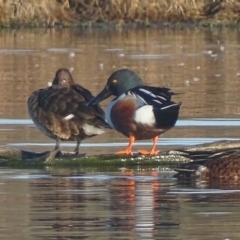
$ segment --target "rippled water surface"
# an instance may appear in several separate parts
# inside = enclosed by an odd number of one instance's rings
[[[165,146],[200,143],[217,139],[238,138],[239,118],[240,109],[239,104],[240,76],[239,57],[240,49],[239,34],[237,30],[151,30],[58,30],[50,29],[48,30],[12,30],[0,32],[0,61],[1,65],[0,74],[1,81],[0,90],[0,144],[12,144],[22,146],[27,149],[43,150],[52,148],[54,142],[39,132],[34,126],[29,118],[26,106],[26,102],[29,96],[34,90],[45,87],[51,82],[57,69],[61,67],[66,67],[70,69],[76,81],[96,94],[105,84],[107,79],[113,71],[125,67],[133,69],[144,79],[145,83],[150,85],[170,87],[176,92],[185,93],[175,96],[174,100],[182,102],[179,120],[175,128],[165,133],[159,141],[160,147],[165,148]],[[88,154],[111,153],[119,150],[118,146],[109,148],[109,142],[127,144],[127,138],[114,131],[110,131],[100,136],[84,141],[82,150]],[[64,150],[73,150],[75,143],[63,143]],[[110,99],[103,101],[102,105],[104,108]],[[149,145],[152,141],[145,141],[140,143]],[[91,150],[88,146],[94,146]],[[90,145],[97,143],[101,145]]]
[[[158,172],[153,170],[131,171],[124,172],[120,171],[106,173],[94,171],[90,169],[80,169],[72,171],[64,169],[32,170],[23,170],[1,169],[0,174],[0,200],[1,204],[0,213],[0,239],[7,239],[105,239],[160,239],[164,240],[191,239],[211,239],[228,240],[239,239],[240,233],[239,224],[240,218],[239,214],[240,208],[239,200],[240,190],[237,186],[227,186],[217,184],[203,185],[192,184],[184,185],[180,184],[172,176],[174,172]]]
[[[77,82],[90,90],[95,94],[99,92],[112,72],[123,67],[127,67],[137,72],[148,85],[170,87],[176,92],[185,93],[174,97],[174,101],[181,101],[182,105],[179,120],[175,128],[165,133],[159,141],[160,148],[165,148],[167,142],[167,146],[192,144],[224,138],[233,139],[239,137],[238,129],[240,124],[239,117],[240,112],[239,101],[240,83],[239,52],[240,54],[239,34],[237,30],[218,29],[212,30],[159,30],[155,29],[139,30],[50,30],[12,30],[0,32],[0,71],[1,75],[0,96],[0,144],[10,144],[19,145],[26,149],[42,150],[51,149],[54,142],[39,132],[34,126],[29,118],[26,105],[28,97],[34,90],[45,87],[51,82],[57,69],[61,67],[68,67],[72,72],[73,76]],[[119,149],[108,144],[113,142],[127,144],[127,138],[114,131],[109,131],[100,136],[84,141],[81,150],[88,154],[111,153]],[[64,150],[73,150],[75,143],[63,143]],[[142,141],[140,145],[149,145],[152,141]],[[103,101],[102,105],[104,108],[110,99]],[[94,148],[88,148],[97,143]]]
[[[113,71],[125,67],[130,68],[135,71],[144,79],[145,83],[154,86],[164,86],[183,94],[175,96],[173,100],[182,102],[181,112],[176,127],[165,133],[159,141],[158,148],[162,149],[182,145],[190,145],[224,139],[238,139],[240,122],[240,66],[239,62],[240,48],[239,31],[230,29],[174,30],[151,29],[143,30],[68,30],[40,29],[42,30],[18,30],[0,31],[0,144],[18,147],[24,149],[42,151],[52,149],[55,143],[37,130],[29,118],[26,105],[28,97],[34,90],[46,87],[53,79],[57,68],[65,67],[71,70],[75,81],[97,94]],[[239,186],[235,184],[210,183],[204,185],[197,183],[182,184],[176,181],[172,171],[163,172],[158,169],[137,169],[124,171],[117,169],[111,172],[93,169],[76,169],[16,170],[1,168],[0,173],[0,239],[165,239],[203,239],[234,240],[240,238],[239,221]],[[102,135],[83,142],[81,151],[90,154],[111,153],[127,145],[127,138],[112,130]],[[139,141],[135,144],[134,151],[143,145],[150,149],[150,141]],[[75,143],[62,143],[63,150],[73,150]],[[110,99],[101,103],[104,108]]]

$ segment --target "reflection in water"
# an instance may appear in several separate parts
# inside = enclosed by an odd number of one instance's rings
[[[53,169],[49,173],[44,171],[27,171],[2,169],[0,180],[0,201],[2,206],[0,210],[0,235],[1,239],[128,239],[194,239],[203,239],[203,232],[210,239],[238,239],[240,218],[238,213],[240,209],[239,200],[240,186],[236,184],[225,184],[217,182],[212,185],[195,185],[179,183],[171,177],[172,173],[165,172],[161,173],[151,171],[129,172],[122,173],[118,172],[103,173],[94,171]]]
[[[164,239],[173,235],[179,224],[179,222],[171,210],[178,211],[177,203],[167,202],[170,200],[165,191],[175,184],[169,180],[165,180],[159,181],[159,176],[156,172],[154,177],[146,173],[135,176],[132,172],[126,175],[117,173],[106,175],[89,175],[83,173],[74,178],[70,178],[53,174],[53,178],[42,175],[42,178],[36,178],[32,175],[23,178],[24,173],[20,173],[13,177],[8,177],[16,173],[3,173],[2,180],[3,186],[7,183],[11,190],[11,197],[8,205],[6,205],[7,198],[10,198],[9,193],[5,188],[5,192],[0,195],[0,200],[6,207],[2,216],[2,221],[9,220],[0,231],[0,236],[13,227],[11,221],[23,206],[23,201],[25,206],[24,211],[24,215],[22,221],[13,221],[17,229],[24,228],[27,232],[26,236],[23,230],[22,235],[18,235],[18,239],[79,239],[83,238],[92,239],[153,239],[158,236]],[[22,198],[16,199],[20,191],[14,192],[14,186],[22,190]],[[1,192],[4,188],[0,186]]]

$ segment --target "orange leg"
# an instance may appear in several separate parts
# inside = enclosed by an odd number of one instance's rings
[[[133,155],[132,150],[132,146],[135,141],[135,137],[131,135],[130,135],[129,139],[129,143],[126,149],[125,150],[116,152],[116,154],[123,155]]]
[[[160,151],[159,150],[155,150],[156,145],[158,140],[158,136],[157,136],[153,138],[154,144],[153,142],[153,146],[150,151],[146,150],[139,150],[138,152],[143,155],[157,155]]]

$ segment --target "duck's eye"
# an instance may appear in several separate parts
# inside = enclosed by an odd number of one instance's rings
[[[117,80],[115,79],[111,82],[116,83],[117,83]]]

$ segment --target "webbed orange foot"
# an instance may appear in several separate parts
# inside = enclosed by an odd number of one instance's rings
[[[139,150],[138,153],[142,155],[156,155],[160,153],[160,151],[158,150],[149,150],[151,151],[145,150]]]
[[[129,148],[126,149],[121,151],[119,151],[114,154],[123,155],[133,155],[133,152],[132,154],[131,149],[127,149]]]
[[[125,150],[116,152],[116,154],[121,155],[129,155],[133,156],[132,150],[132,146],[135,140],[135,137],[132,135],[131,134],[129,138],[129,142],[128,146]]]

